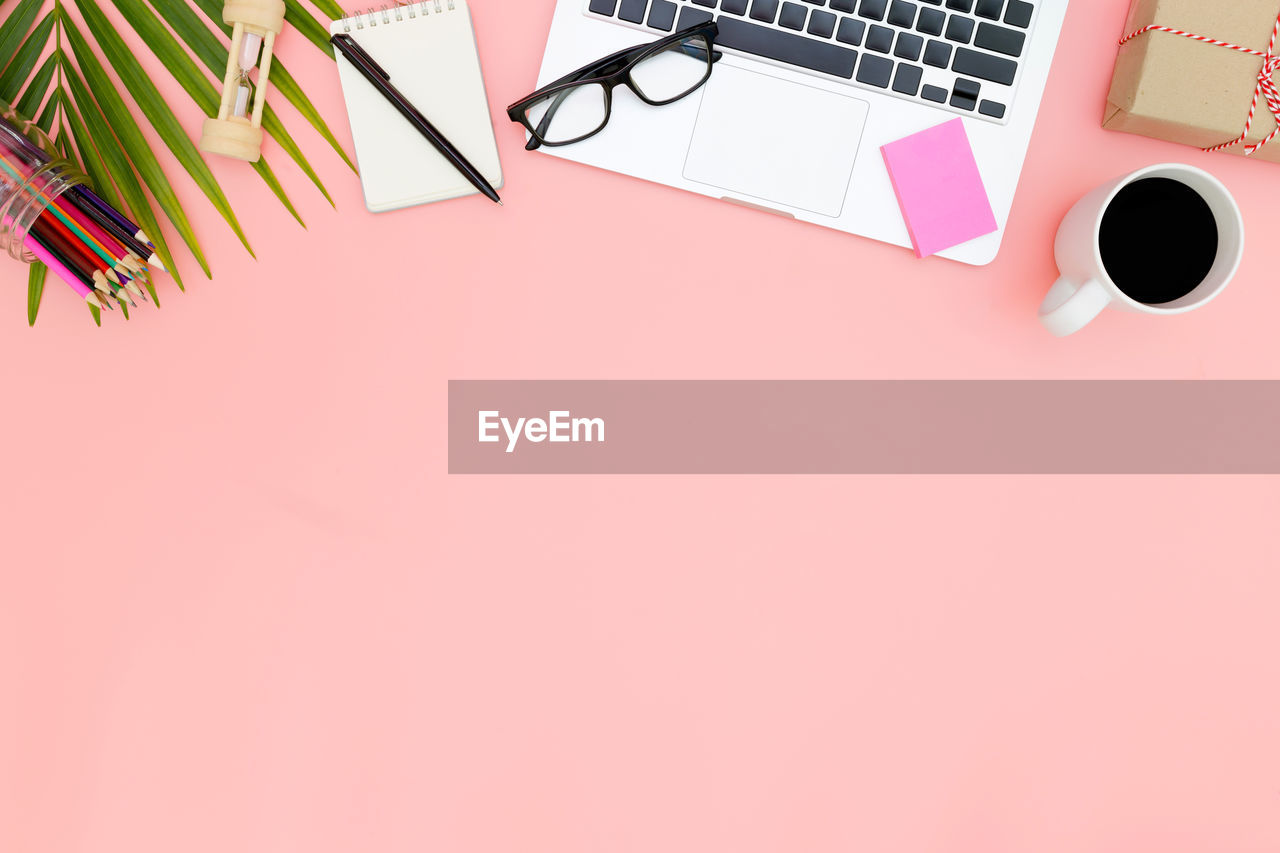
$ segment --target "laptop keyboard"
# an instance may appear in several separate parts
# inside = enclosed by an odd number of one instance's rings
[[[649,31],[669,32],[715,19],[719,28],[716,46],[766,59],[912,101],[998,123],[1006,121],[1037,5],[1026,0],[587,0],[587,14]]]

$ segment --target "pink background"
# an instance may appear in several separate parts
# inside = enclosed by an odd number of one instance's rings
[[[1280,846],[1280,632],[1275,528],[1280,492],[1275,478],[870,477],[452,478],[445,475],[447,378],[1280,378],[1279,295],[1267,233],[1280,226],[1280,168],[1100,130],[1102,104],[1125,2],[1073,0],[1003,253],[992,267],[972,269],[527,153],[500,108],[532,88],[554,2],[474,0],[477,25],[507,180],[504,209],[477,198],[372,217],[363,210],[357,182],[308,130],[297,133],[338,200],[332,211],[272,145],[267,150],[309,223],[302,231],[241,164],[215,163],[261,257],[255,264],[184,184],[218,278],[163,290],[164,307],[94,328],[72,294],[51,284],[37,328],[25,328],[25,271],[0,262],[0,381],[4,396],[0,574],[0,849],[21,853],[219,851],[923,851],[1276,851]],[[1251,238],[1238,282],[1208,310],[1169,320],[1114,314],[1070,340],[1053,340],[1037,326],[1033,311],[1053,278],[1051,233],[1072,200],[1104,179],[1162,159],[1203,164],[1240,198]],[[333,66],[291,32],[279,51],[348,140]],[[200,117],[174,86],[174,101],[192,130]]]

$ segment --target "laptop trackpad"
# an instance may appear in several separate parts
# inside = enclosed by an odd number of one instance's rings
[[[684,170],[687,179],[760,200],[779,203],[830,217],[840,216],[870,106],[862,100],[759,73],[720,64],[708,80]]]

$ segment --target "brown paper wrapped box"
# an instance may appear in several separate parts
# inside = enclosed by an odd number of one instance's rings
[[[1152,30],[1120,46],[1102,127],[1209,149],[1238,139],[1244,130],[1264,62],[1263,58],[1169,33]],[[1266,53],[1280,13],[1280,0],[1133,0],[1124,36],[1154,23]],[[1255,118],[1246,142],[1223,150],[1243,155],[1248,144],[1256,144],[1275,131],[1277,124],[1265,98],[1259,98]],[[1251,157],[1280,163],[1280,136],[1255,152]]]

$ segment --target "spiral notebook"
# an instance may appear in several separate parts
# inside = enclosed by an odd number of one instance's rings
[[[469,10],[465,0],[425,0],[373,9],[332,22],[330,34],[346,32],[389,74],[392,83],[497,189],[502,187],[502,173]],[[337,57],[339,76],[347,107],[366,205],[374,213],[474,194],[478,191],[339,53]]]

